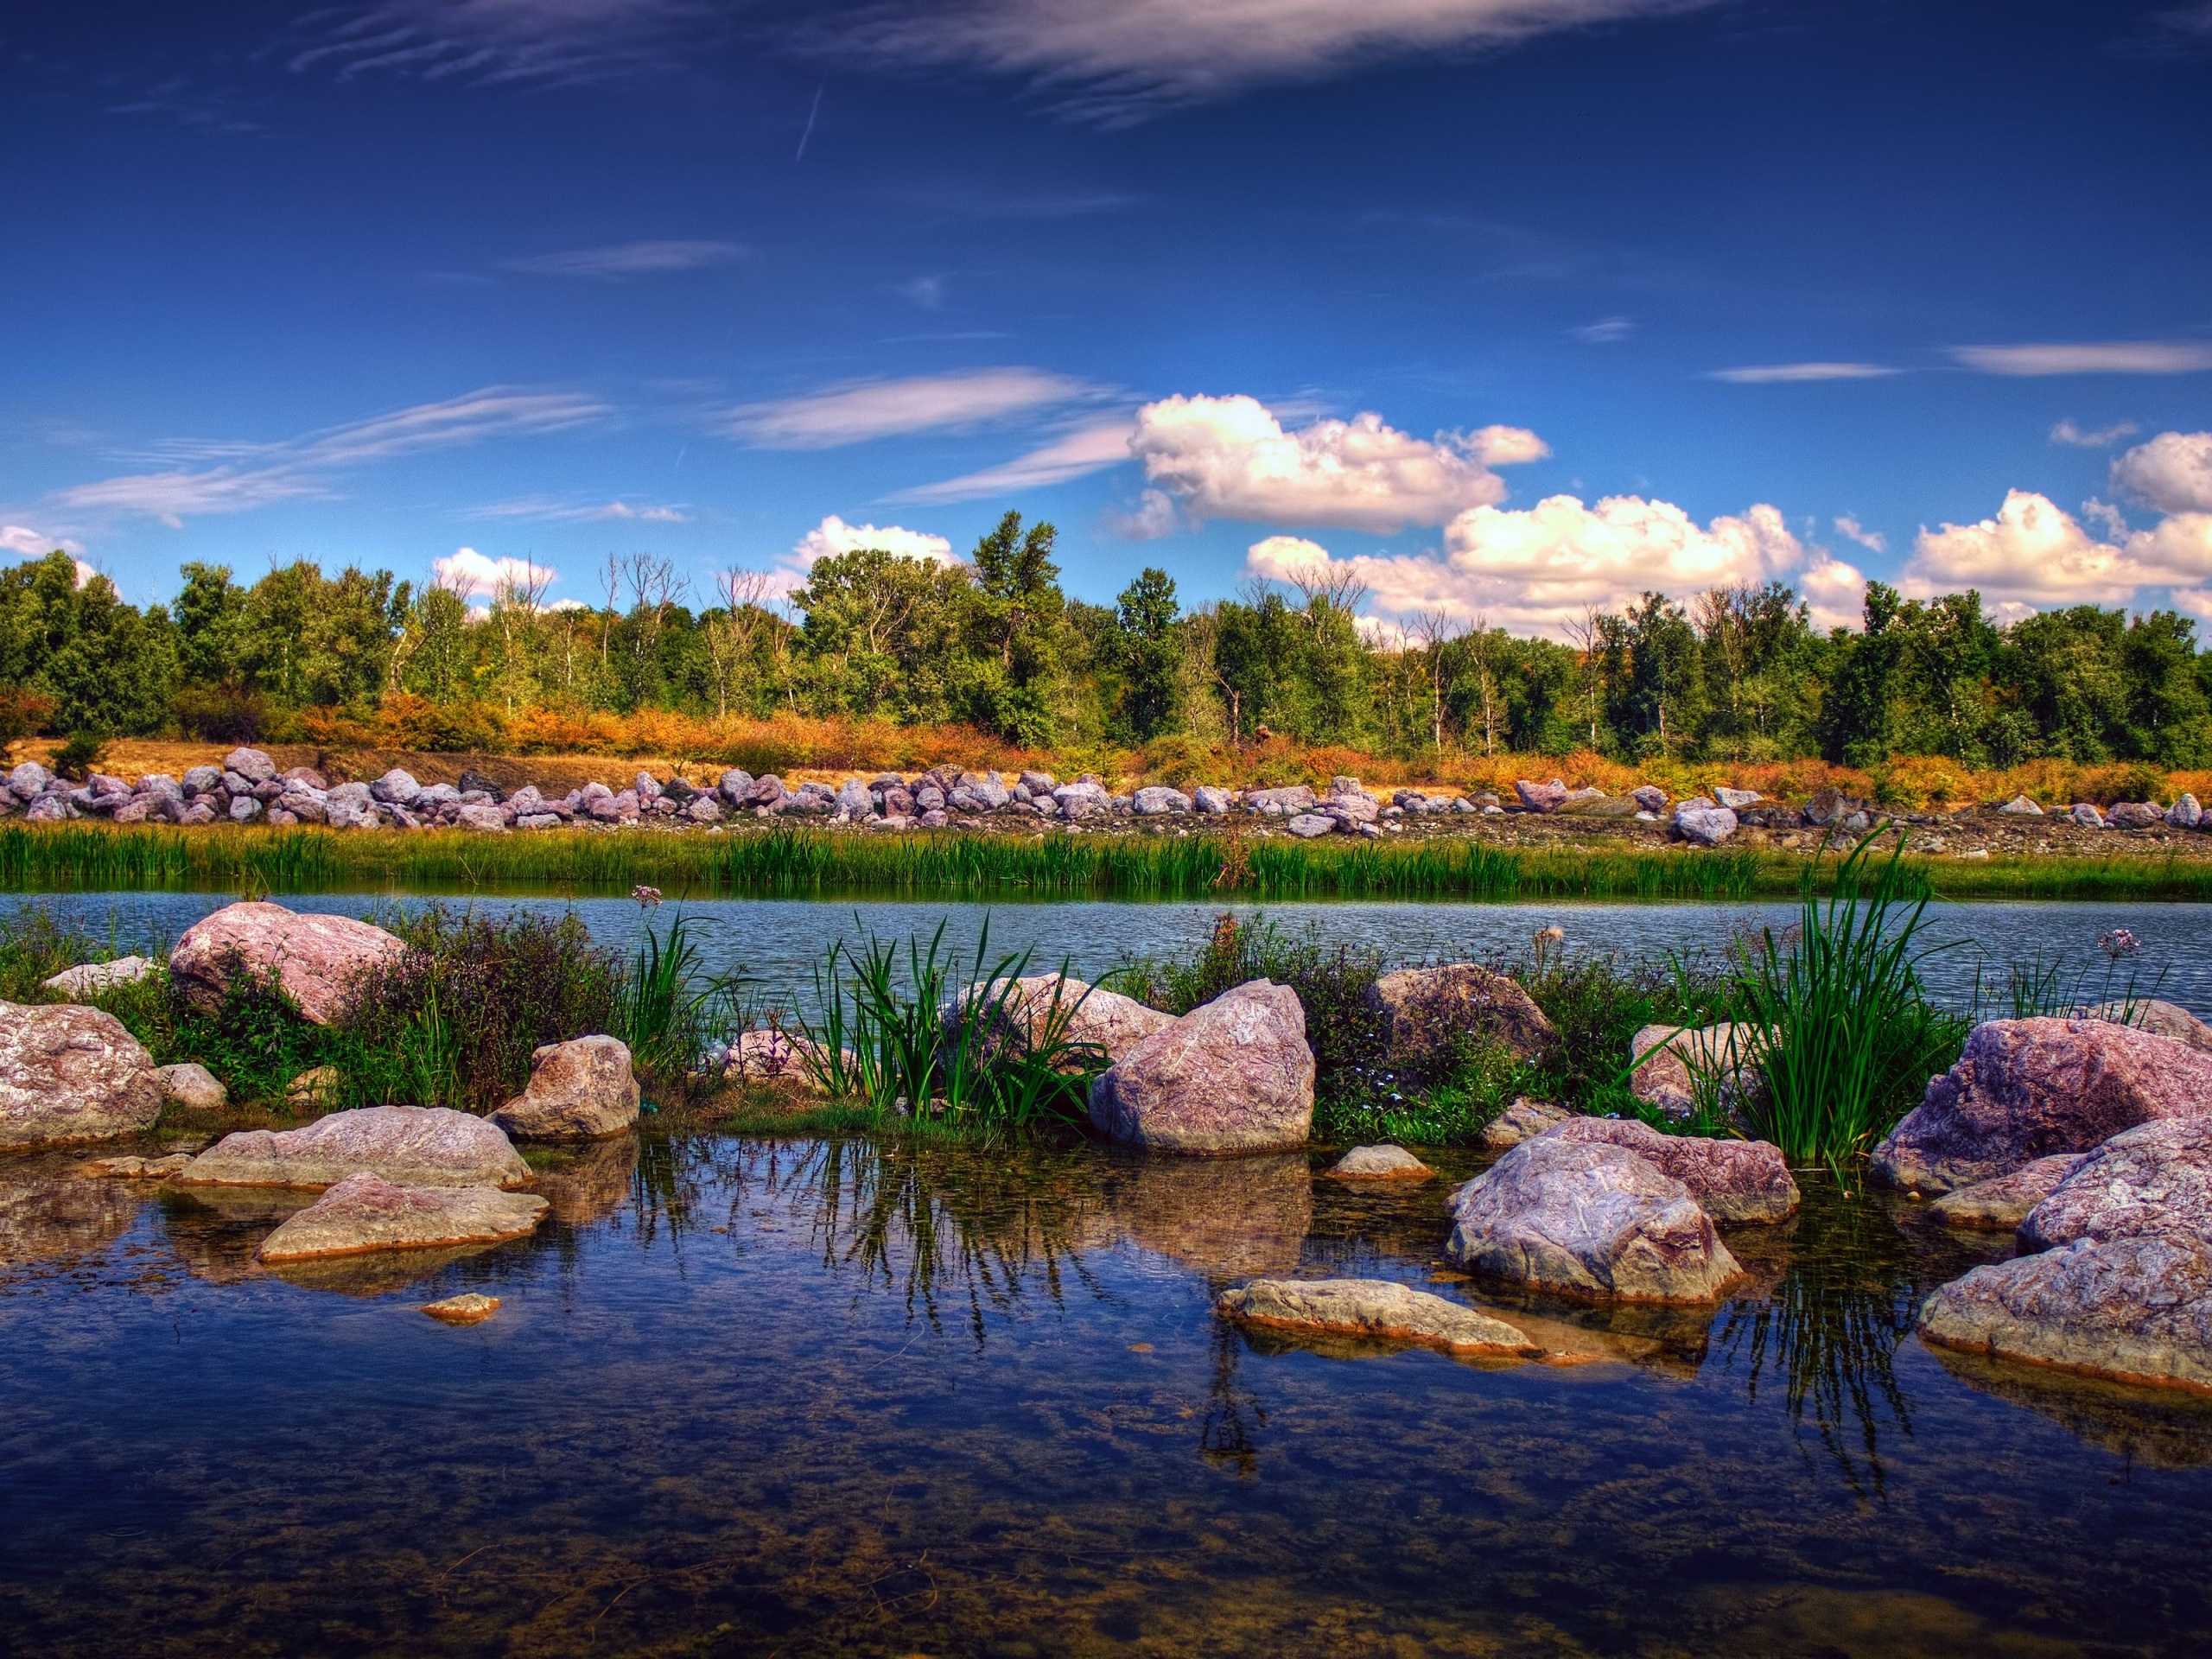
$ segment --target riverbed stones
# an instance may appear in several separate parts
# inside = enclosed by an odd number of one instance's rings
[[[2187,1238],[2212,1249],[2212,1118],[2158,1120],[2120,1133],[2081,1159],[2020,1223],[2018,1238],[2023,1250],[2050,1250],[2084,1238],[2101,1243],[2130,1236]]]
[[[1797,1211],[1802,1197],[1778,1147],[1770,1142],[1666,1135],[1639,1121],[1577,1116],[1546,1133],[1551,1137],[1587,1143],[1604,1142],[1635,1153],[1685,1186],[1709,1217],[1719,1223],[1772,1224],[1785,1220]]]
[[[130,955],[105,962],[78,964],[43,980],[44,988],[56,992],[73,1001],[86,1001],[111,988],[139,982],[153,971],[154,964],[143,956]]]
[[[0,1001],[0,1149],[94,1141],[136,1133],[151,1127],[162,1110],[164,1096],[149,1054],[112,1015],[79,1004],[29,1005]]]
[[[454,1325],[467,1325],[483,1323],[502,1306],[501,1298],[472,1291],[421,1306],[421,1313],[442,1323]]]
[[[1325,1172],[1339,1179],[1424,1181],[1433,1178],[1434,1172],[1405,1148],[1389,1144],[1352,1147]]]
[[[1363,997],[1368,1007],[1382,1017],[1386,1066],[1414,1068],[1449,1054],[1454,1046],[1465,1040],[1495,1040],[1518,1061],[1539,1058],[1557,1039],[1557,1031],[1524,989],[1509,976],[1471,963],[1437,967],[1401,969],[1380,976]]]
[[[622,1134],[635,1127],[640,1111],[640,1092],[628,1046],[610,1035],[595,1034],[539,1047],[533,1052],[531,1075],[524,1092],[492,1114],[491,1122],[517,1138],[541,1141],[587,1141]]]
[[[1929,1206],[1929,1213],[1948,1226],[1974,1230],[2013,1231],[2088,1154],[2059,1154],[2033,1160],[2009,1173],[1951,1191]]]
[[[1499,1116],[1484,1128],[1479,1136],[1480,1144],[1488,1150],[1504,1151],[1571,1119],[1576,1115],[1565,1108],[1524,1096],[1515,1098]]]
[[[1306,1039],[1303,1008],[1293,990],[1262,979],[1241,984],[1141,1039],[1094,1082],[1090,1096],[1090,1120],[1100,1133],[1116,1142],[1159,1152],[1209,1155],[1302,1147],[1309,1136],[1313,1105],[1314,1060]]]
[[[227,1089],[207,1067],[194,1062],[182,1062],[156,1068],[156,1073],[166,1101],[189,1110],[203,1112],[220,1111],[227,1103]]]
[[[533,1232],[549,1207],[537,1195],[504,1192],[493,1186],[411,1186],[397,1185],[371,1171],[361,1169],[330,1186],[317,1201],[284,1221],[264,1240],[257,1254],[264,1263],[276,1264],[400,1249],[446,1248],[502,1242]]]
[[[215,912],[187,931],[170,954],[169,969],[180,986],[205,1001],[218,1000],[233,976],[241,972],[271,977],[311,1024],[327,1025],[338,1019],[360,978],[404,957],[408,948],[398,938],[380,927],[349,917],[296,912],[270,902],[245,902]]]
[[[1742,1276],[1742,1270],[1688,1188],[1637,1153],[1606,1142],[1569,1140],[1553,1131],[1515,1147],[1454,1196],[1447,1256],[1473,1271],[1534,1288],[1590,1298],[1665,1303],[1709,1303]]]
[[[262,1185],[319,1190],[365,1169],[404,1186],[520,1186],[528,1183],[531,1173],[501,1128],[486,1120],[450,1109],[386,1105],[336,1112],[296,1130],[251,1130],[230,1134],[196,1158],[180,1179],[185,1185]]]
[[[1417,1344],[1457,1355],[1511,1358],[1539,1358],[1545,1351],[1514,1325],[1471,1307],[1392,1281],[1350,1279],[1320,1280],[1260,1279],[1222,1293],[1215,1306],[1221,1317],[1234,1323],[1307,1334]]]
[[[1923,1100],[1873,1152],[1873,1167],[1879,1177],[1903,1189],[1934,1194],[1974,1184],[2052,1154],[2089,1151],[2124,1129],[2159,1119],[2201,1116],[2212,1111],[2212,1057],[2165,1036],[2106,1020],[2042,1017],[1986,1022],[1970,1033],[1957,1065],[1929,1083]]]

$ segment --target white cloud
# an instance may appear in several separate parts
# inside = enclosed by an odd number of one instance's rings
[[[1881,552],[1885,550],[1885,537],[1880,533],[1866,530],[1853,515],[1845,514],[1834,518],[1835,531],[1847,539],[1872,551]]]
[[[2134,422],[2122,422],[2104,429],[2085,429],[2070,419],[2063,419],[2050,430],[2050,438],[2052,442],[2084,448],[2103,448],[2134,434],[2139,429]]]
[[[947,567],[959,563],[947,537],[896,526],[855,525],[831,513],[804,535],[791,551],[791,557],[800,569],[809,569],[820,558],[863,550],[880,550],[901,557],[922,559]]]
[[[1252,397],[1178,396],[1142,407],[1129,448],[1144,463],[1147,480],[1179,499],[1192,520],[1217,518],[1394,532],[1409,524],[1440,524],[1457,511],[1503,499],[1506,486],[1490,467],[1537,460],[1549,452],[1533,432],[1496,425],[1469,435],[1439,433],[1433,440],[1416,439],[1366,412],[1347,421],[1327,419],[1287,432],[1274,413]]]
[[[1633,329],[1632,321],[1629,317],[1617,315],[1602,319],[1589,324],[1572,328],[1568,332],[1572,337],[1586,344],[1599,345],[1616,343],[1628,337]]]
[[[1894,368],[1877,364],[1846,361],[1808,361],[1797,363],[1738,367],[1712,372],[1708,378],[1734,384],[1787,384],[1846,380],[1860,380],[1886,378],[1901,372]]]
[[[282,501],[328,494],[326,486],[314,480],[274,470],[240,472],[227,467],[197,471],[181,469],[118,477],[57,491],[52,499],[61,506],[81,511],[109,510],[146,514],[172,528],[181,528],[186,516],[207,516],[248,511]]]
[[[1131,512],[1109,515],[1107,526],[1116,535],[1129,540],[1141,541],[1161,539],[1186,527],[1173,499],[1161,490],[1147,488],[1141,493],[1137,507]]]
[[[461,547],[451,555],[435,560],[433,568],[437,582],[465,594],[490,596],[506,586],[541,589],[557,577],[551,567],[537,565],[533,561],[507,556],[493,559],[470,547]]]
[[[2012,490],[1993,518],[1921,531],[1903,586],[1906,593],[1920,596],[1973,587],[2009,611],[2079,604],[2129,604],[2145,588],[2197,586],[2212,578],[2212,513],[2181,513],[2167,517],[2152,529],[2101,541],[2048,498],[2035,493]]]
[[[630,276],[664,274],[734,264],[748,257],[750,250],[731,240],[639,240],[605,247],[538,255],[507,262],[505,269],[527,274],[601,280],[617,280]]]
[[[618,499],[606,503],[582,502],[539,494],[495,503],[470,510],[467,516],[481,518],[524,518],[552,522],[630,521],[668,524],[690,523],[689,515],[677,505],[648,504],[632,505]]]
[[[1649,589],[1685,597],[1716,585],[1791,580],[1813,605],[1815,620],[1823,626],[1856,619],[1864,579],[1856,569],[1797,540],[1775,507],[1762,505],[1701,526],[1673,504],[1633,497],[1607,498],[1591,506],[1572,496],[1560,494],[1524,511],[1479,506],[1461,513],[1447,526],[1442,554],[1333,557],[1314,543],[1289,536],[1267,538],[1248,551],[1248,568],[1273,579],[1348,575],[1367,587],[1375,613],[1401,618],[1422,611],[1560,637],[1589,608],[1620,609]]]
[[[2169,430],[2122,454],[2113,464],[2111,477],[2114,490],[2163,512],[2212,512],[2212,432],[2184,433]]]
[[[728,411],[723,424],[726,433],[759,448],[791,449],[834,448],[884,437],[933,430],[965,429],[1038,409],[1066,404],[1094,395],[1095,388],[1071,378],[1030,367],[1001,367],[897,379],[854,383],[792,398],[744,405]]]
[[[40,558],[54,550],[63,551],[81,559],[84,545],[73,538],[45,534],[28,526],[0,524],[0,550],[20,555],[29,558]]]
[[[2172,374],[2212,370],[2212,343],[2189,341],[2121,341],[2079,343],[2032,343],[2005,346],[1976,346],[1951,347],[1951,355],[1961,364],[1981,372],[2010,377],[2037,377],[2075,374]]]
[[[377,72],[476,83],[525,82],[566,85],[595,82],[695,60],[702,47],[726,29],[726,16],[703,0],[383,0],[308,13],[305,25],[314,31],[295,50],[287,66],[295,71],[332,68],[343,79]]]
[[[889,499],[902,502],[941,503],[1046,487],[1128,461],[1131,457],[1132,425],[1128,417],[1124,416],[1079,429],[1003,464],[956,478],[899,492]]]

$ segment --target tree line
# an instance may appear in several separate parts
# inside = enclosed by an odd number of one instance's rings
[[[2008,767],[2037,758],[2212,765],[2212,652],[2199,652],[2190,618],[2076,607],[1997,622],[1973,592],[1916,601],[1872,582],[1859,628],[1820,630],[1787,584],[1719,588],[1683,601],[1650,592],[1623,612],[1586,613],[1564,644],[1432,613],[1385,627],[1359,614],[1365,594],[1343,577],[1245,587],[1236,598],[1185,609],[1166,572],[1147,568],[1108,607],[1065,596],[1050,525],[1009,512],[963,562],[943,563],[868,548],[820,559],[785,599],[766,571],[728,569],[696,594],[671,561],[644,553],[608,559],[595,603],[548,602],[543,577],[529,569],[486,592],[297,561],[242,585],[228,566],[187,563],[175,599],[139,609],[60,551],[0,572],[0,728],[99,737],[175,734],[226,741],[283,736],[308,712],[408,709],[423,747],[500,748],[508,724],[532,710],[673,711],[700,718],[800,715],[967,726],[1024,747],[1144,743],[1176,734],[1208,745],[1275,736],[1387,754],[1596,752],[1614,759],[1776,760],[1812,756],[1862,767],[1897,754],[1942,754],[1970,766]]]

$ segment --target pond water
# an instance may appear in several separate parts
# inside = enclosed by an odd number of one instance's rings
[[[1479,1367],[1424,1351],[1317,1346],[1236,1333],[1211,1312],[1217,1292],[1255,1273],[1386,1276],[1474,1300],[1483,1287],[1437,1275],[1449,1181],[1385,1192],[1344,1190],[1303,1156],[1147,1162],[1079,1145],[998,1153],[828,1141],[652,1137],[607,1143],[547,1170],[554,1216],[534,1239],[458,1258],[407,1255],[278,1278],[250,1265],[255,1243],[302,1196],[156,1194],[75,1178],[60,1154],[0,1163],[0,1653],[1147,1655],[2112,1655],[2212,1652],[2212,1406],[1931,1354],[1909,1333],[1918,1297],[2005,1245],[1948,1236],[1910,1206],[1812,1181],[1793,1224],[1730,1233],[1752,1283],[1718,1311],[1605,1313],[1565,1303],[1489,1299],[1542,1341],[1605,1356],[1580,1369]],[[416,1311],[423,1301],[470,1288],[505,1301],[489,1324],[452,1330]]]
[[[814,971],[832,939],[927,938],[942,923],[947,944],[971,960],[980,931],[988,919],[992,957],[1028,950],[1034,972],[1067,963],[1087,979],[1140,957],[1188,956],[1203,944],[1223,908],[1250,916],[1255,906],[1099,902],[1003,905],[727,899],[683,905],[709,965],[720,972],[744,967],[771,1000],[810,1005]],[[2167,998],[2212,1020],[2212,904],[1978,903],[1931,904],[1924,935],[1935,950],[1922,969],[1931,995],[1964,1008],[1974,1001],[1977,973],[2000,991],[2011,963],[2063,961],[2063,983],[2094,1001],[2126,990]],[[1557,903],[1530,905],[1377,903],[1279,904],[1262,912],[1294,936],[1312,929],[1325,940],[1382,950],[1394,963],[1525,954],[1539,928],[1560,926],[1568,951],[1612,951],[1634,960],[1718,949],[1740,930],[1794,925],[1801,912],[1793,903],[1638,905]],[[132,893],[57,895],[7,902],[40,905],[125,949],[170,938],[229,899],[222,895]],[[662,927],[680,907],[672,902],[647,913],[628,899],[490,899],[467,901],[486,912],[573,910],[600,939],[627,947],[645,925]],[[296,910],[364,915],[424,900],[321,894],[277,898]],[[2128,929],[2142,944],[2138,957],[2114,965],[2096,950],[2098,938],[2113,929]]]

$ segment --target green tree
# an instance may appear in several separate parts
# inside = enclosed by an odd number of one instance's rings
[[[1147,566],[1118,597],[1116,619],[1123,683],[1119,707],[1121,727],[1141,743],[1167,729],[1175,713],[1183,652],[1175,582],[1165,571]]]

